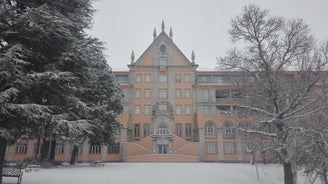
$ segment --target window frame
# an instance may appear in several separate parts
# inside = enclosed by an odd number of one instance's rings
[[[145,73],[144,78],[145,83],[150,83],[151,81],[151,74],[146,74]]]
[[[134,110],[134,114],[136,115],[140,115],[141,113],[141,105],[135,105]]]
[[[141,89],[135,89],[135,97],[136,99],[140,99],[141,97]]]
[[[136,74],[136,80],[135,78],[136,83],[141,83],[142,81],[142,75],[140,74]]]
[[[166,74],[159,74],[158,77],[158,82],[161,83],[167,83],[168,81],[168,75]]]
[[[178,115],[182,115],[182,105],[176,105],[175,108],[175,114]]]

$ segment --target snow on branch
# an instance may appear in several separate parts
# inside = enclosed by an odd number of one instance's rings
[[[272,133],[261,131],[247,129],[241,128],[239,128],[237,129],[246,133],[252,134],[256,134],[265,136],[275,138],[277,137],[277,134],[276,133]]]
[[[10,88],[5,90],[1,92],[0,93],[0,104],[7,102],[13,97],[17,96],[17,95],[19,92],[19,90],[13,87]]]

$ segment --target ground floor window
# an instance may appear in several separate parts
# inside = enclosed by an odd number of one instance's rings
[[[182,136],[182,124],[181,123],[177,123],[176,126],[176,135],[180,137]]]
[[[144,126],[144,137],[147,137],[150,133],[150,124],[149,123],[145,123]]]
[[[109,144],[108,147],[108,154],[119,154],[120,144],[118,143],[111,143],[113,144]]]
[[[90,147],[90,154],[100,154],[101,152],[101,145],[97,144],[92,144]]]
[[[217,144],[215,143],[206,143],[206,153],[209,154],[213,154],[217,153]]]
[[[235,143],[224,143],[224,150],[225,154],[235,154]]]
[[[62,144],[57,144],[55,148],[55,154],[57,155],[65,153],[64,152],[64,145]]]
[[[134,127],[134,139],[139,139],[140,137],[140,124],[135,124]]]
[[[187,139],[191,139],[192,137],[192,132],[191,123],[187,123],[186,125],[185,123],[186,133],[186,137]]]
[[[16,152],[14,153],[19,154],[26,154],[27,152],[27,144],[17,144],[16,148]]]

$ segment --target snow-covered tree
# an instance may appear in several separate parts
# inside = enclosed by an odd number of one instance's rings
[[[88,37],[85,33],[85,29],[90,27],[93,10],[91,4],[93,0],[64,0],[60,1],[44,0],[1,0],[0,7],[0,168],[3,164],[6,144],[13,143],[22,137],[31,138],[43,138],[43,142],[51,141],[51,138],[61,136],[65,138],[79,138],[83,135],[91,134],[102,135],[94,130],[101,130],[108,134],[116,131],[114,124],[114,118],[120,111],[121,107],[119,103],[120,93],[112,82],[110,69],[107,65],[102,54],[102,47],[99,41]],[[93,99],[92,94],[93,89],[99,92],[93,92],[98,96]],[[114,129],[105,129],[106,125]],[[101,109],[97,115],[97,109]],[[95,120],[100,117],[101,115],[101,120]],[[90,45],[88,48],[83,46]]]
[[[251,121],[259,126],[271,128],[265,131],[254,128],[247,129],[239,128],[243,132],[264,136],[272,139],[271,149],[276,152],[283,166],[284,172],[284,180],[285,184],[296,184],[296,170],[293,169],[296,163],[295,158],[296,151],[294,146],[295,134],[292,134],[294,130],[305,126],[300,119],[306,119],[309,115],[317,112],[325,108],[327,104],[313,105],[322,102],[323,96],[316,92],[318,88],[318,82],[327,63],[327,52],[322,52],[323,50],[319,49],[309,31],[309,27],[300,19],[296,19],[288,20],[284,18],[270,15],[268,10],[264,10],[254,5],[249,5],[244,8],[242,13],[231,21],[231,26],[229,33],[233,42],[238,44],[236,47],[228,51],[226,57],[218,59],[218,65],[220,69],[226,69],[235,71],[239,71],[242,76],[235,80],[238,89],[240,88],[248,103],[241,104],[240,108],[249,110],[253,112],[253,117]]]

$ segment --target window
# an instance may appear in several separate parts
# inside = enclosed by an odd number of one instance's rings
[[[108,154],[119,154],[120,147],[120,143],[112,143],[108,145]]]
[[[64,145],[62,144],[57,144],[55,148],[55,154],[58,155],[65,153],[64,152]]]
[[[231,106],[224,106],[218,105],[220,106],[216,106],[217,111],[221,112],[220,113],[220,115],[225,116],[229,116],[233,115],[233,112]]]
[[[235,144],[233,143],[224,143],[224,150],[225,154],[235,154]]]
[[[189,105],[185,105],[185,113],[186,115],[190,115],[191,113],[191,106]]]
[[[217,153],[217,147],[216,143],[206,143],[206,153],[209,154],[213,154]]]
[[[182,124],[181,123],[177,123],[176,126],[176,135],[180,137],[182,136]]]
[[[176,89],[176,94],[175,92],[176,96],[176,100],[177,99],[181,98],[181,89]]]
[[[144,105],[144,115],[149,115],[150,110],[150,106],[148,105]]]
[[[140,137],[140,124],[135,124],[134,127],[134,139],[139,139]]]
[[[200,83],[209,83],[209,77],[211,76],[198,76],[197,78],[197,82]]]
[[[185,123],[186,133],[186,137],[187,139],[191,139],[192,135],[191,123],[187,123],[186,125]]]
[[[144,92],[144,97],[145,99],[149,99],[150,98],[150,94],[151,90],[149,89],[145,89]]]
[[[227,122],[225,122],[223,126],[224,139],[225,138],[232,138],[234,137],[233,132],[233,127],[231,123]]]
[[[158,91],[158,95],[160,99],[166,99],[168,95],[167,94],[167,89],[159,89]]]
[[[158,134],[163,135],[170,133],[168,131],[168,130],[167,126],[165,124],[161,124],[158,128]]]
[[[190,89],[185,89],[184,91],[184,95],[186,99],[189,99],[190,97]]]
[[[167,52],[166,51],[166,46],[163,44],[161,44],[160,47],[160,51],[163,53]]]
[[[167,109],[167,104],[162,104],[164,103],[158,105],[158,110],[161,111],[166,111]]]
[[[144,137],[148,137],[146,136],[150,135],[150,124],[149,123],[145,123],[144,126],[144,130],[143,128],[144,132]]]
[[[207,89],[203,89],[202,92],[202,98],[203,102],[209,102],[209,90]]]
[[[26,154],[27,152],[27,144],[17,144],[16,149],[16,154]]]
[[[141,82],[141,78],[142,78],[141,74],[136,74],[136,82],[140,83]]]
[[[135,94],[135,98],[141,98],[141,90],[140,89],[136,89]]]
[[[180,83],[181,81],[181,74],[177,74],[176,73],[175,78],[176,83]]]
[[[205,137],[208,138],[216,138],[216,127],[214,123],[212,122],[207,122],[205,126]]]
[[[149,74],[145,74],[145,81],[146,83],[150,83],[151,81],[151,75]]]
[[[166,83],[167,82],[167,78],[168,78],[166,74],[160,74],[158,80],[160,83]]]
[[[116,75],[115,78],[116,82],[121,84],[122,83],[128,83],[128,75]]]
[[[167,58],[161,57],[163,58],[159,58],[159,66],[167,66],[168,62]]]
[[[141,112],[139,111],[141,111],[140,106],[141,105],[136,105],[135,108],[135,113],[136,115],[140,115]]]
[[[185,83],[189,83],[190,81],[190,74],[185,74],[184,77],[184,81]]]
[[[181,115],[181,105],[176,105],[176,113],[177,115]]]
[[[90,154],[100,154],[101,152],[101,145],[99,144],[91,144],[90,147]]]

